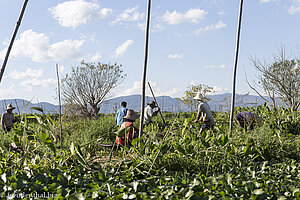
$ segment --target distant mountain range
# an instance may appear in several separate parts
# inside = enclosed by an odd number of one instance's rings
[[[10,103],[17,108],[13,111],[16,113],[22,113],[24,112],[29,113],[40,112],[36,110],[30,108],[34,107],[41,107],[46,114],[51,113],[59,113],[59,107],[60,106],[45,102],[36,103],[32,103],[26,100],[20,99],[6,99],[4,100],[0,100],[0,112],[3,113],[8,103]],[[103,102],[101,106],[100,112],[105,114],[109,113],[113,113],[119,108],[122,101],[126,101],[128,105],[127,107],[136,111],[140,111],[141,95],[130,95],[128,96],[123,96],[110,99]],[[162,111],[171,112],[180,112],[190,111],[190,108],[178,102],[176,98],[173,98],[169,96],[157,96],[156,99]],[[230,110],[231,96],[230,92],[223,94],[207,95],[211,99],[208,103],[213,111],[226,111]],[[236,97],[235,106],[246,106],[250,107],[264,104],[265,101],[259,96],[251,95],[239,95],[239,93]],[[152,97],[146,96],[145,103],[152,101],[153,99]],[[269,99],[268,96],[264,98]]]

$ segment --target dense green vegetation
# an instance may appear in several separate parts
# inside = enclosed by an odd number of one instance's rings
[[[164,113],[168,126],[164,128],[160,119],[156,118],[156,123],[146,128],[145,132],[150,136],[134,140],[134,147],[114,150],[107,148],[100,147],[97,142],[112,144],[115,137],[114,133],[117,128],[114,122],[114,115],[101,115],[98,120],[93,120],[64,116],[63,121],[63,138],[62,149],[59,137],[59,121],[53,116],[39,115],[29,116],[25,114],[20,117],[20,123],[15,124],[15,129],[9,133],[1,132],[2,139],[0,146],[0,189],[1,199],[41,199],[46,196],[52,199],[300,199],[300,113],[282,108],[272,110],[265,105],[254,108],[237,108],[236,111],[247,110],[252,111],[264,117],[263,125],[247,132],[235,125],[232,134],[228,136],[228,129],[229,113],[213,113],[217,123],[213,131],[204,133],[198,138],[198,134],[201,124],[191,124],[194,119],[193,113]],[[159,137],[156,133],[164,133],[164,137]],[[17,146],[11,145],[12,141]]]

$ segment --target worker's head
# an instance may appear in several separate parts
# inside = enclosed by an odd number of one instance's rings
[[[14,107],[10,104],[8,104],[6,110],[8,113],[12,113],[12,111],[16,108]]]
[[[127,112],[126,116],[125,116],[122,118],[126,120],[124,121],[128,121],[133,122],[137,120],[135,119],[138,119],[140,115],[133,110],[131,109],[130,108]]]
[[[152,101],[147,103],[152,109],[156,107],[156,105],[155,101]]]
[[[127,102],[123,101],[122,103],[121,101],[121,106],[126,108],[127,106]]]
[[[204,95],[199,92],[198,92],[193,99],[200,101],[206,101],[207,99]]]

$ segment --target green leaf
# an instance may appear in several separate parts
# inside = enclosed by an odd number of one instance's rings
[[[185,155],[186,154],[185,149],[179,144],[177,142],[175,146],[178,151]]]
[[[69,200],[85,200],[85,198],[83,194],[82,193],[78,193],[80,194],[73,195],[69,197]]]
[[[14,133],[13,140],[16,145],[17,146],[21,146],[20,140],[18,136],[15,134]]]
[[[226,143],[227,145],[228,139],[228,135],[223,135],[222,138],[221,142],[222,140],[221,144],[224,146]]]
[[[132,195],[129,195],[128,199],[135,199],[136,197],[136,195],[134,194],[130,194]]]
[[[6,173],[3,173],[1,176],[1,178],[4,182],[5,184],[7,182]]]
[[[61,174],[60,173],[57,177],[57,181],[64,187],[68,186],[68,181],[66,177],[65,177]]]
[[[257,189],[253,191],[253,194],[258,195],[263,194],[266,192],[262,189]]]
[[[75,151],[75,147],[73,141],[70,146],[71,155],[74,155]]]
[[[42,112],[43,114],[43,109],[39,107],[31,107],[30,109],[36,110]]]

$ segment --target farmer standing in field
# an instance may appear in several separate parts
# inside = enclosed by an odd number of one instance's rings
[[[8,104],[6,110],[6,112],[2,114],[1,121],[1,125],[4,131],[6,132],[10,132],[13,126],[13,124],[16,120],[15,121],[14,114],[11,112],[16,108],[14,107],[10,104]]]
[[[254,113],[250,112],[241,112],[237,114],[234,117],[236,123],[243,128],[244,128],[245,132],[247,132],[247,126],[249,126],[249,129],[252,130],[254,129],[255,124],[259,124],[257,125],[261,126],[263,118]]]
[[[206,103],[207,98],[202,95],[201,93],[197,93],[197,95],[192,99],[198,100],[199,104],[198,107],[198,111],[196,119],[194,122],[195,123],[200,122],[198,121],[203,121],[204,123],[200,129],[199,134],[200,137],[202,133],[202,132],[206,130],[207,129],[212,129],[215,124],[215,122],[212,116],[211,110],[207,102]]]
[[[124,129],[123,130],[125,131],[124,136],[116,137],[116,145],[120,146],[128,145],[130,146],[133,139],[137,138],[139,133],[139,129],[134,126],[133,123],[134,122],[138,119],[140,115],[135,112],[131,109],[130,108],[127,112],[126,116],[123,117],[124,121],[121,125],[120,130]],[[128,126],[128,130],[126,129]],[[126,140],[125,138],[126,135]]]
[[[160,110],[159,106],[158,108],[155,102],[154,101],[150,101],[152,102],[147,103],[147,107],[145,109],[144,118],[143,125],[145,126],[149,124],[153,123],[152,118],[152,117],[157,115]],[[155,111],[152,110],[155,108],[157,108],[157,110]]]
[[[124,118],[122,117],[126,116],[128,109],[126,108],[127,106],[127,102],[123,101],[121,104],[121,108],[117,111],[115,118],[116,123],[118,127],[124,122]]]

